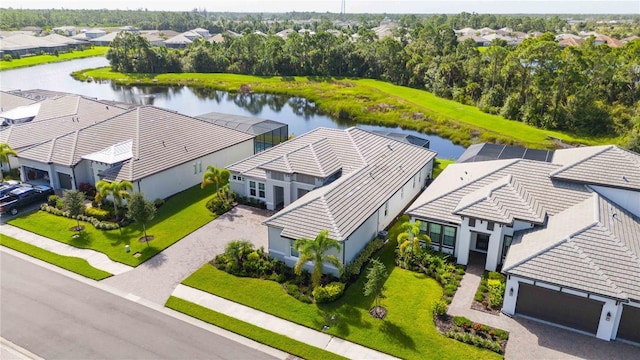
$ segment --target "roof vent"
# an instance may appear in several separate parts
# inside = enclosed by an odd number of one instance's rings
[[[393,151],[393,149],[390,144],[387,144],[388,149],[391,151]]]
[[[629,182],[628,178],[627,177],[623,175],[622,178],[625,182]]]
[[[185,144],[184,149],[186,151],[188,151],[186,146]]]

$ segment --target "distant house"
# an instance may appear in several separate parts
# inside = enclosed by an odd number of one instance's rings
[[[149,106],[139,106],[110,118],[53,138],[20,151],[18,157],[24,180],[29,180],[30,175],[46,174],[51,186],[57,189],[77,189],[80,183],[94,184],[101,179],[109,181],[132,181],[135,190],[143,192],[148,199],[165,198],[200,183],[207,165],[222,167],[253,154],[253,139],[251,135],[212,124],[171,111]]]
[[[640,155],[615,146],[596,146],[557,150],[551,154],[539,153],[528,159],[526,152],[514,152],[501,161],[501,155],[488,151],[486,160],[477,149],[465,157],[468,162],[450,165],[407,210],[412,219],[421,221],[421,231],[430,236],[433,248],[453,255],[459,264],[468,264],[470,257],[482,259],[486,270],[501,270],[508,276],[503,311],[508,314],[525,315],[589,333],[603,340],[621,339],[640,342]]]
[[[264,222],[269,228],[269,254],[291,266],[297,261],[298,255],[292,245],[297,238],[314,238],[321,230],[328,229],[330,238],[341,241],[342,250],[336,254],[344,264],[348,264],[380,230],[384,230],[392,221],[422,189],[431,175],[435,152],[356,128],[343,130],[319,128],[229,166],[232,175],[230,183],[232,190],[242,195],[264,201],[268,209],[282,209]],[[325,271],[335,273],[337,269],[325,264]]]

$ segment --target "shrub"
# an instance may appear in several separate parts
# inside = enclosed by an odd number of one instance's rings
[[[284,284],[284,287],[288,295],[292,296],[296,298],[297,298],[300,293],[298,285],[288,282]]]
[[[332,282],[324,286],[318,286],[313,290],[312,294],[314,298],[316,303],[325,303],[334,301],[340,297],[344,291],[345,284],[340,282]]]
[[[13,59],[12,55],[8,54],[4,54],[3,57],[3,61],[5,61],[9,62],[13,60]]]
[[[164,199],[158,198],[159,199],[155,199],[154,202],[155,207],[157,208],[161,207],[165,203]]]
[[[106,221],[101,221],[94,217],[89,216],[85,215],[79,215],[76,217],[72,217],[68,211],[64,211],[56,207],[50,206],[45,203],[41,205],[40,210],[50,213],[54,215],[67,217],[90,223],[97,229],[104,230],[112,230],[120,228],[120,224]],[[124,225],[124,221],[122,224]]]
[[[360,274],[363,267],[375,252],[384,246],[384,240],[377,238],[368,243],[362,251],[358,254],[354,260],[345,267],[342,276],[342,280],[345,281],[349,280],[352,277],[358,276]]]
[[[507,340],[509,337],[509,335],[507,331],[500,329],[493,329],[494,332],[496,337],[503,340]]]
[[[444,316],[446,313],[448,305],[444,300],[440,300],[434,304],[433,309],[434,314],[440,316]]]
[[[96,194],[96,188],[92,185],[90,183],[85,182],[81,183],[80,183],[78,188],[79,190],[80,191],[84,193],[86,199],[91,200],[95,198]]]
[[[478,332],[481,331],[482,331],[483,327],[484,326],[480,323],[473,323],[472,325],[472,329]]]
[[[54,206],[55,208],[56,204],[62,199],[57,195],[50,195],[48,198],[47,204],[50,206]]]
[[[464,329],[469,328],[472,326],[473,322],[467,318],[462,316],[454,316],[452,320],[455,325],[459,327],[466,328]]]
[[[488,279],[491,280],[498,280],[501,282],[506,281],[506,279],[504,275],[498,272],[492,271],[488,273]]]
[[[444,288],[444,295],[447,296],[453,296],[455,293],[457,289],[457,286],[452,284],[447,284]]]
[[[99,220],[103,221],[109,219],[110,215],[109,211],[98,208],[93,207],[89,207],[85,210],[85,214],[88,216],[93,217]]]

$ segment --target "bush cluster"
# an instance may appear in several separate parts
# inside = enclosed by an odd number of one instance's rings
[[[154,205],[156,208],[157,209],[161,207],[163,204],[164,206],[165,200],[160,198],[159,198],[154,200]]]
[[[216,193],[207,201],[206,206],[211,212],[217,215],[221,215],[229,211],[233,207],[234,193],[227,187],[222,188]]]
[[[433,309],[433,313],[438,316],[443,316],[446,314],[448,306],[447,302],[443,300],[439,300],[434,304]]]
[[[96,195],[97,191],[95,187],[89,183],[85,182],[79,184],[78,190],[84,193],[86,199],[89,200],[94,200]]]
[[[47,204],[50,206],[52,206],[60,210],[64,209],[64,205],[61,198],[57,195],[50,195],[48,198]]]
[[[250,197],[245,196],[241,196],[238,194],[234,194],[236,201],[240,204],[255,207],[262,209],[266,209],[266,202]]]
[[[334,301],[340,297],[343,293],[345,288],[345,284],[341,282],[332,282],[324,286],[319,286],[315,287],[312,293],[316,303],[325,303]]]
[[[502,353],[502,348],[500,342],[508,339],[509,335],[506,331],[490,327],[480,323],[475,323],[465,317],[460,316],[456,316],[451,319],[455,326],[453,330],[448,331],[444,334],[451,338],[482,348],[486,348],[495,352]]]
[[[488,349],[497,353],[501,353],[502,351],[500,343],[480,336],[467,333],[458,332],[454,331],[448,331],[444,334],[448,337],[456,340],[462,342],[482,348]]]
[[[506,284],[506,277],[500,273],[492,271],[493,272],[485,272],[482,276],[480,284],[474,296],[474,300],[482,304],[486,307],[492,309],[498,309],[502,306]]]
[[[384,240],[377,238],[367,244],[363,250],[358,254],[354,260],[345,267],[342,276],[342,280],[346,282],[360,275],[362,269],[369,260],[373,254],[384,246]]]
[[[89,207],[85,209],[85,215],[95,218],[101,221],[104,221],[109,219],[111,215],[109,211],[107,210],[102,209],[94,207]]]
[[[88,216],[87,215],[71,216],[68,211],[64,211],[53,206],[46,204],[42,204],[39,210],[45,211],[54,215],[75,219],[86,222],[91,223],[96,229],[105,230],[112,230],[120,228],[120,224],[106,221],[101,221],[94,217]]]

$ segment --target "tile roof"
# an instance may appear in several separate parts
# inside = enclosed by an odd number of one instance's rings
[[[7,142],[18,152],[30,146],[41,143],[62,135],[70,133],[123,113],[127,110],[112,104],[106,104],[97,100],[77,95],[62,95],[39,101],[40,107],[38,113],[32,121],[7,127],[0,130],[0,142]]]
[[[629,189],[640,190],[640,154],[629,151],[613,145],[600,146],[561,150],[557,151],[553,162],[562,162],[564,166],[550,174],[552,178],[576,182]],[[557,156],[561,157],[556,160]]]
[[[547,215],[553,215],[567,208],[589,196],[589,190],[582,185],[549,178],[551,172],[561,168],[560,165],[524,159],[515,159],[450,165],[420,196],[407,210],[407,214],[421,218],[438,220],[460,225],[462,214],[493,221],[509,223],[515,218],[539,223]],[[460,210],[461,214],[456,214],[456,209]]]
[[[597,193],[593,193],[590,197],[551,218],[545,228],[525,232],[515,237],[513,241],[503,267],[505,273],[536,279],[554,284],[624,300],[640,301],[640,219]]]
[[[297,149],[291,152],[266,163],[260,166],[261,169],[282,172],[290,174],[304,174],[323,178],[331,175],[341,169],[341,164],[330,143],[325,137],[315,142]]]
[[[29,105],[35,103],[35,101],[19,94],[15,94],[10,92],[0,91],[0,112],[7,111],[20,106],[24,106]]]
[[[357,167],[344,166],[342,177],[330,184],[308,193],[265,221],[266,225],[282,228],[282,236],[294,239],[303,238],[313,238],[320,230],[327,229],[330,237],[339,241],[344,241],[365,221],[422,168],[435,157],[436,153],[428,149],[394,140],[356,128],[351,128],[344,130],[318,129],[295,139],[303,139],[309,135],[314,138],[321,134],[327,137],[327,145],[341,143],[342,147],[334,148],[335,155],[342,160],[341,155],[345,154],[340,148],[349,149],[353,158],[349,159]]]
[[[91,125],[25,150],[20,153],[20,157],[42,162],[50,162],[66,166],[72,166],[80,162],[83,156],[102,151],[112,146],[132,139],[132,160],[124,163],[115,180],[124,180],[135,181],[175,166],[204,156],[253,138],[251,135],[212,124],[171,111],[150,106],[140,106],[107,120]]]

